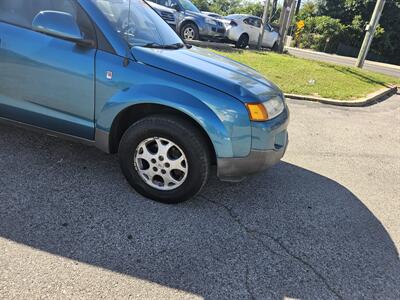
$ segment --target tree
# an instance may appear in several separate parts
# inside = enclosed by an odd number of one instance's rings
[[[337,19],[345,26],[344,33],[341,38],[340,42],[344,44],[358,48],[360,47],[365,33],[365,28],[371,17],[376,1],[377,0],[315,0],[310,4],[304,4],[298,16],[297,20],[305,19],[308,17],[313,16],[314,12],[312,8],[313,4],[316,7],[315,16],[328,16],[332,18]],[[371,53],[378,55],[390,62],[400,64],[400,41],[399,37],[400,27],[400,0],[391,0],[386,2],[375,38],[371,46]]]
[[[304,20],[309,17],[313,17],[317,16],[318,8],[317,4],[316,3],[312,1],[307,1],[309,2],[304,3],[299,12],[297,16],[297,20]]]
[[[262,17],[263,13],[263,9],[264,9],[263,5],[259,2],[255,2],[247,1],[237,8],[235,10],[235,13],[246,14],[254,15],[255,16]],[[234,11],[231,10],[232,13],[234,13]]]
[[[219,11],[224,14],[229,14],[236,9],[237,9],[240,4],[241,1],[239,0],[212,0],[211,8],[213,8],[217,10],[221,10]]]
[[[319,16],[315,17],[309,17],[296,23],[297,28],[295,36],[295,40],[296,44],[303,48],[309,48],[320,51],[331,52],[335,51],[345,28],[341,23],[339,19],[335,19],[327,16]]]
[[[204,11],[209,11],[209,1],[205,0],[194,0],[192,1],[193,3],[199,10]]]
[[[192,2],[202,11],[211,11],[223,15],[225,15],[237,13],[241,13],[250,14],[258,16],[262,15],[262,9],[263,9],[261,4],[257,2],[249,0],[244,1],[238,0],[193,0]]]

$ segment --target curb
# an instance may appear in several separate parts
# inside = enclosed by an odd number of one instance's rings
[[[326,98],[311,96],[293,94],[289,94],[285,93],[285,97],[292,99],[309,101],[332,105],[340,106],[355,107],[359,107],[368,106],[379,102],[392,95],[397,93],[398,87],[396,86],[385,88],[380,90],[367,96],[368,97],[352,100],[341,100]]]

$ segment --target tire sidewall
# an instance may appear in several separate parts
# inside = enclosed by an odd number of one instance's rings
[[[129,182],[140,194],[163,203],[177,203],[193,196],[202,188],[204,179],[199,178],[204,174],[208,174],[207,166],[198,158],[205,155],[202,150],[192,145],[187,137],[188,132],[176,127],[171,128],[167,122],[164,126],[155,126],[152,128],[146,128],[139,123],[136,123],[127,130],[122,139],[119,152],[121,167],[124,174]],[[134,159],[136,150],[138,145],[145,140],[154,137],[165,138],[173,142],[179,146],[186,156],[188,167],[188,172],[184,183],[176,189],[169,191],[158,190],[148,185],[136,171]]]
[[[249,42],[249,38],[247,34],[242,34],[239,38],[237,44],[237,48],[244,49],[248,46]],[[244,46],[243,43],[245,40],[246,42],[246,43]]]

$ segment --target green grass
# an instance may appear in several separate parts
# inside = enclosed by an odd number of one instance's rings
[[[249,66],[253,68],[278,85],[285,93],[307,95],[346,100],[361,98],[390,85],[400,85],[400,79],[372,72],[361,70],[357,68],[341,66],[310,60],[298,58],[288,55],[284,55],[268,52],[247,51],[235,52],[224,52],[216,51],[220,54]]]

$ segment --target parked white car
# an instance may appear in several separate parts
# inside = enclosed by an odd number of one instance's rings
[[[261,18],[255,16],[240,14],[234,14],[226,17],[227,20],[230,20],[230,25],[227,31],[227,39],[235,43],[237,48],[245,48],[250,45],[254,46],[258,44],[259,33],[262,21]],[[262,46],[265,47],[275,49],[278,45],[279,33],[275,31],[269,24],[265,24],[265,29]]]

